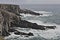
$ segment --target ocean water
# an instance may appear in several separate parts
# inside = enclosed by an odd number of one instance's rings
[[[43,4],[39,4],[37,5],[38,4],[34,5],[29,4],[31,5],[21,5],[22,9],[23,8],[29,9],[35,12],[43,14],[44,15],[35,16],[37,15],[24,14],[22,12],[21,16],[22,15],[21,19],[22,17],[22,20],[26,20],[33,23],[37,23],[39,25],[44,25],[48,26],[52,25],[57,27],[54,29],[43,30],[39,30],[27,28],[16,28],[16,30],[17,30],[28,33],[29,32],[31,32],[35,35],[33,36],[27,37],[19,35],[15,35],[13,31],[13,34],[12,32],[10,36],[4,38],[7,40],[60,40],[60,5],[58,4],[48,4],[50,5],[46,4],[45,5]]]

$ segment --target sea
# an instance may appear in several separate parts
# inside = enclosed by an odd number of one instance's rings
[[[60,40],[60,4],[22,4],[24,5],[20,5],[20,8],[24,9],[28,9],[33,11],[37,13],[43,14],[44,15],[35,16],[37,15],[26,14],[22,13],[21,16],[22,14],[21,19],[24,20],[28,21],[34,23],[35,23],[39,25],[52,26],[56,26],[56,28],[54,29],[52,29],[40,30],[28,28],[18,28],[20,27],[16,28],[16,30],[20,30],[18,31],[29,33],[30,32],[34,34],[34,36],[25,37],[24,35],[15,35],[13,31],[10,36],[5,37],[6,40]]]

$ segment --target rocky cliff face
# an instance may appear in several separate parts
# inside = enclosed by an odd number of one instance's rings
[[[22,12],[18,5],[5,4],[0,4],[0,35],[4,35],[3,36],[9,35],[9,31],[12,31],[10,30],[12,27],[16,27],[27,28],[37,29],[44,30],[47,28],[54,29],[57,27],[55,26],[47,26],[37,25],[39,24],[29,22],[25,20],[21,20],[20,14],[21,12],[26,14],[27,13],[34,15],[40,15],[40,14],[33,12],[29,10],[23,11],[22,9]],[[12,30],[13,30],[13,29],[12,28]],[[18,31],[18,33],[19,33],[19,32]]]
[[[19,6],[17,5],[12,5],[4,4],[0,4],[0,32],[2,36],[3,32],[5,36],[7,34],[3,31],[9,32],[7,31],[12,27],[17,25],[15,24],[19,24],[20,17],[19,14]]]
[[[19,14],[20,9],[19,5],[15,5],[9,4],[0,4],[0,9],[3,9],[16,14]]]

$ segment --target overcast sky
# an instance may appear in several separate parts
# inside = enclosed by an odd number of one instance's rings
[[[0,3],[4,3],[15,4],[60,4],[60,0],[0,0]]]

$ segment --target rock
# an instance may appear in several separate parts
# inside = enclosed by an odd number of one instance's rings
[[[19,24],[20,24],[19,27],[24,28],[29,28],[36,29],[45,30],[44,26],[38,25],[36,23],[32,23],[24,20],[21,20]]]
[[[46,26],[46,28],[53,29],[57,28],[55,27],[57,26]]]
[[[18,35],[22,34],[18,31],[15,31],[14,34]]]
[[[21,21],[19,14],[20,16],[19,11],[19,6],[18,5],[14,5],[4,4],[0,4],[0,33],[1,31],[0,35],[2,35],[2,34],[6,36],[7,35],[9,35],[9,31],[8,31],[10,28],[11,27],[15,26],[15,24],[19,24],[20,19]],[[10,31],[11,31],[12,30],[10,30]],[[3,34],[4,33],[6,34]]]
[[[12,29],[7,30],[10,32],[15,32],[16,30],[12,28]]]
[[[31,33],[27,33],[16,31],[15,30],[14,34],[19,35],[25,35],[30,36],[34,36],[33,33],[29,32]]]
[[[9,36],[11,34],[4,29],[2,32],[2,36]]]
[[[50,26],[38,25],[39,24],[29,22],[24,20],[20,20],[20,22],[18,26],[22,28],[28,28],[37,29],[44,30],[48,28],[51,29],[55,29],[57,27],[55,26]]]
[[[4,10],[17,14],[15,15],[20,15],[19,11],[20,13],[20,9],[19,5],[9,4],[0,4],[0,9],[4,9]]]
[[[28,35],[29,36],[34,36],[33,33],[29,32]]]
[[[26,9],[25,10],[21,10],[21,13],[27,14],[36,15],[42,15],[44,14],[37,13],[33,11]]]

